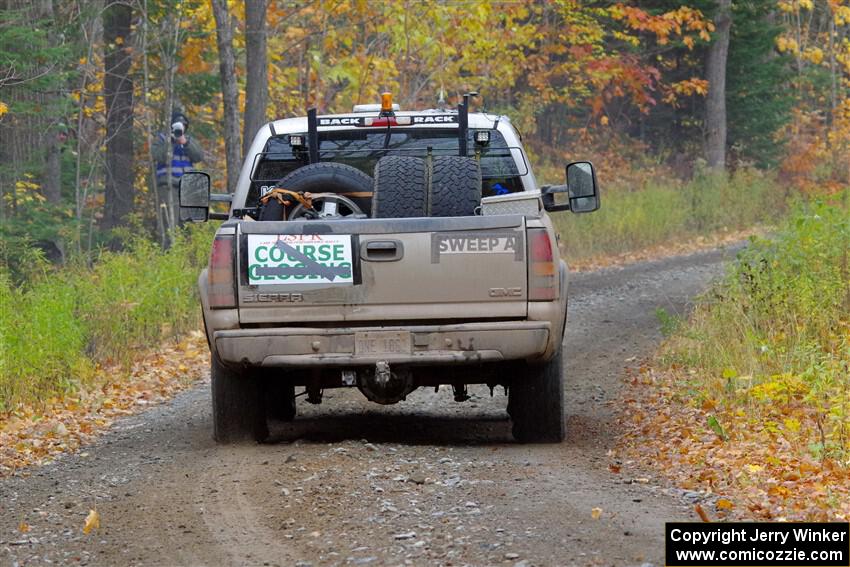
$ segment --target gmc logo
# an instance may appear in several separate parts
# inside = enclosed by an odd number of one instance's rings
[[[489,288],[489,296],[494,298],[505,297],[522,297],[522,289],[519,287],[513,287],[509,288]]]

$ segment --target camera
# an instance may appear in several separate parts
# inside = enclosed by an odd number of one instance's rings
[[[183,136],[185,132],[185,128],[183,124],[179,122],[176,122],[171,126],[172,130],[172,137],[177,139]]]

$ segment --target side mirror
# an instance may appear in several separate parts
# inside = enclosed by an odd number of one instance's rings
[[[596,211],[600,207],[598,185],[594,169],[592,163],[585,161],[569,163],[566,168],[567,185],[569,198],[569,209],[575,213],[584,213]]]
[[[209,218],[210,196],[210,188],[211,184],[209,175],[203,172],[191,171],[183,174],[180,179],[178,195],[180,220],[186,222],[206,222]]]
[[[570,163],[566,168],[567,184],[547,186],[543,187],[541,196],[545,210],[551,212],[570,210],[575,213],[585,213],[594,211],[599,208],[599,199],[598,186],[593,165],[588,161]]]

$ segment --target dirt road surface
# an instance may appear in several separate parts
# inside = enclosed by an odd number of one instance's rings
[[[368,403],[357,391],[330,390],[321,406],[310,406],[299,397],[299,418],[292,424],[275,424],[270,444],[218,447],[212,442],[208,383],[180,395],[171,402],[119,422],[94,445],[50,465],[30,470],[31,476],[0,480],[0,565],[608,565],[663,565],[663,523],[672,520],[695,520],[691,501],[659,480],[625,465],[618,475],[610,472],[608,451],[617,438],[616,412],[625,370],[653,351],[660,339],[656,308],[681,314],[733,253],[715,251],[573,276],[565,352],[568,410],[568,438],[562,445],[519,445],[512,441],[504,394],[480,387],[466,403],[454,403],[449,389],[417,391],[400,405],[384,407]],[[88,510],[97,507],[102,527],[86,536],[81,532]],[[18,530],[21,521],[31,526],[26,534]]]

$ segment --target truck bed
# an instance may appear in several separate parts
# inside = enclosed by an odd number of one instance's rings
[[[238,300],[239,322],[243,325],[299,326],[327,322],[343,326],[347,323],[409,321],[415,322],[465,320],[521,319],[527,316],[526,218],[520,215],[502,215],[448,218],[378,219],[286,222],[236,222],[234,228],[237,242]]]

